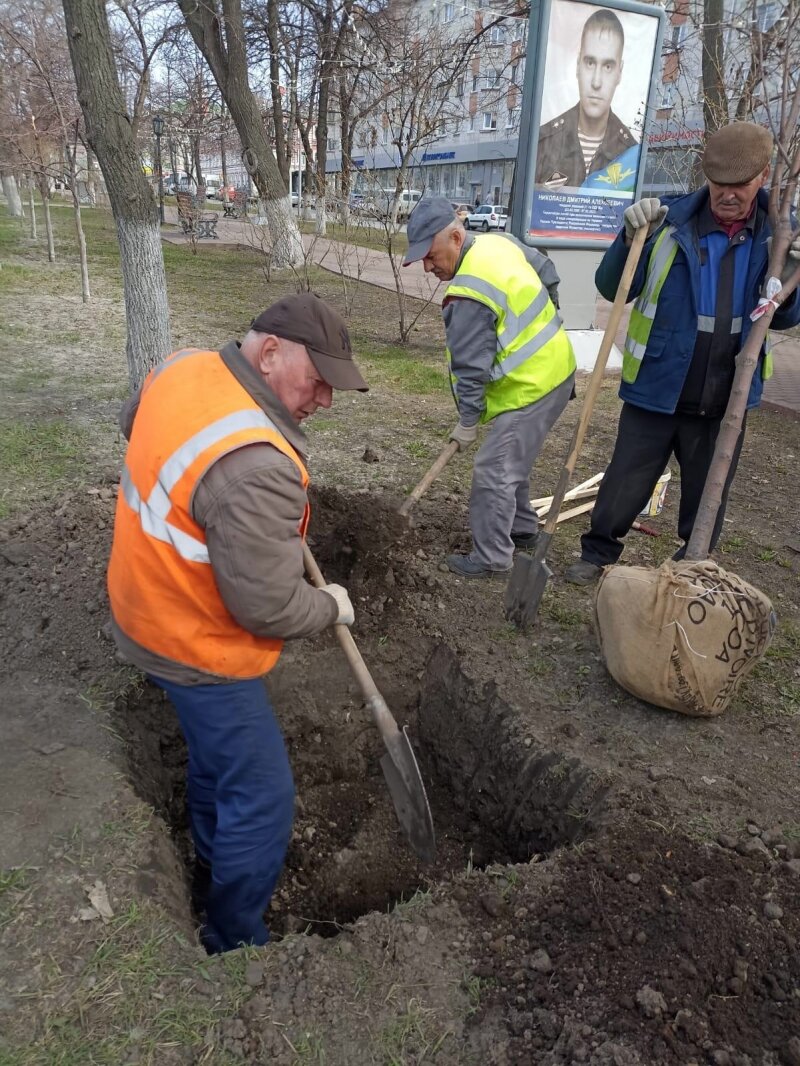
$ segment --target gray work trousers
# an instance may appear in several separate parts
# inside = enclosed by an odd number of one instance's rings
[[[473,543],[470,559],[488,569],[506,571],[512,564],[514,546],[510,536],[536,533],[539,524],[537,516],[530,504],[530,473],[545,438],[561,414],[573,392],[574,374],[541,399],[523,408],[502,413],[493,419],[487,436],[475,458],[470,499],[470,521]]]

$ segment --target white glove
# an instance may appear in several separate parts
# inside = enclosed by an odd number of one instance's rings
[[[478,425],[466,426],[459,422],[450,434],[449,440],[457,443],[460,451],[464,450],[475,442],[477,438]]]
[[[626,237],[632,241],[635,231],[648,225],[647,237],[651,236],[663,221],[667,213],[667,207],[661,204],[659,198],[644,198],[634,203],[625,210],[623,215]]]
[[[328,593],[336,602],[338,609],[338,615],[335,621],[336,624],[343,624],[349,626],[354,623],[354,609],[349,597],[347,590],[342,586],[337,584],[328,584],[323,587],[322,591]]]

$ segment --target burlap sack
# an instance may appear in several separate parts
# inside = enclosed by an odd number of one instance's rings
[[[610,674],[623,687],[642,700],[692,716],[714,716],[726,709],[743,680],[767,650],[777,621],[771,602],[762,592],[710,561],[698,562],[667,562],[657,570],[640,567],[616,566],[608,568],[601,577],[595,599],[595,623],[601,647]]]

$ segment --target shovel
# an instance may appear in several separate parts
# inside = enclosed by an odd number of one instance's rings
[[[428,471],[398,509],[398,513],[403,517],[407,517],[410,511],[417,501],[421,498],[459,449],[458,441],[451,441],[442,451]]]
[[[401,731],[366,666],[348,627],[337,623],[334,627],[339,641],[387,750],[380,762],[399,822],[413,850],[423,862],[430,863],[435,859],[435,835],[430,808],[421,775],[405,728]],[[323,588],[326,582],[308,546],[304,542],[303,549],[305,570],[316,588]]]
[[[579,419],[575,429],[544,527],[539,535],[534,555],[519,554],[515,557],[512,574],[507,585],[505,600],[506,618],[523,630],[535,621],[546,585],[552,573],[546,561],[547,552],[558,522],[559,513],[569,486],[602,380],[607,361],[648,232],[648,227],[644,226],[636,230],[596,359]]]

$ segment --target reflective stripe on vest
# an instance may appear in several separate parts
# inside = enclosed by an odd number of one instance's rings
[[[222,678],[253,678],[267,673],[278,660],[283,642],[280,638],[259,636],[244,629],[228,610],[222,598],[210,561],[204,528],[193,519],[193,495],[209,468],[229,452],[254,444],[269,444],[294,463],[304,489],[309,478],[301,457],[215,351],[182,350],[151,372],[144,384],[125,463],[118,500],[107,586],[115,624],[130,640],[158,656]],[[298,518],[297,535],[304,537],[309,515],[308,505]]]
[[[475,237],[446,291],[445,298],[468,298],[488,306],[496,318],[496,348],[485,393],[485,409],[480,420],[486,422],[502,412],[521,408],[539,400],[561,384],[574,372],[576,364],[572,347],[546,289],[522,252],[504,238],[494,235]],[[455,377],[451,372],[451,380],[455,386]]]
[[[677,254],[678,245],[672,235],[675,231],[675,227],[669,225],[664,227],[657,238],[649,258],[644,285],[641,292],[632,309],[623,354],[622,378],[627,384],[635,381],[646,349],[656,312],[658,298],[669,271]]]
[[[159,471],[157,480],[147,500],[142,501],[126,463],[122,473],[121,486],[124,497],[130,508],[138,514],[145,533],[173,546],[180,556],[192,562],[210,563],[206,544],[168,523],[167,518],[173,506],[169,494],[177,483],[186,473],[202,452],[232,434],[241,430],[260,427],[279,432],[263,411],[245,410],[227,416],[196,434],[169,457]],[[163,366],[158,368],[159,374]]]
[[[649,259],[644,286],[631,313],[623,355],[622,380],[629,384],[635,382],[645,353],[656,312],[657,302],[667,276],[676,256],[679,247],[673,236],[676,227],[667,225],[657,238]],[[769,332],[765,341],[765,354],[761,364],[761,377],[764,382],[772,376],[774,367]],[[715,326],[715,316],[697,315],[698,332],[713,333]],[[741,335],[743,326],[743,318],[735,317],[731,321],[730,335]]]

